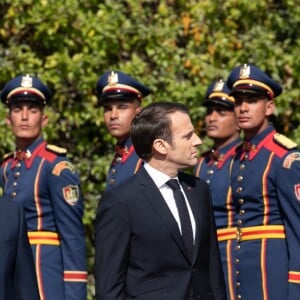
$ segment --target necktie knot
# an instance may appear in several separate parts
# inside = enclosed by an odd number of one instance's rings
[[[218,161],[219,158],[219,154],[218,150],[214,149],[212,149],[210,153],[212,159],[216,161]]]
[[[247,152],[250,151],[255,151],[256,149],[256,145],[251,143],[252,142],[246,141],[244,141],[243,144],[243,150]]]
[[[119,157],[123,157],[123,155],[128,153],[128,151],[127,147],[125,147],[121,145],[117,145],[115,148],[115,151],[116,155],[121,156]]]
[[[177,179],[171,179],[166,182],[166,183],[172,190],[176,190],[180,189],[179,183]]]
[[[224,154],[222,154],[216,149],[212,149],[210,153],[210,156],[212,160],[217,161],[215,162],[222,161],[224,158]]]
[[[26,150],[16,150],[14,153],[14,158],[20,161],[23,160],[25,160],[31,157],[31,152],[28,150],[24,151]]]

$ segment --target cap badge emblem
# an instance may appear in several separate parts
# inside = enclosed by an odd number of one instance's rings
[[[108,77],[108,85],[114,85],[118,83],[118,74],[113,71],[112,71],[110,75]]]
[[[219,79],[215,84],[213,90],[213,91],[218,92],[222,91],[223,88],[225,83],[224,83],[223,79]]]
[[[250,74],[250,66],[246,64],[244,64],[242,68],[241,66],[240,73],[240,78],[242,79],[249,78]]]
[[[32,86],[32,77],[30,77],[27,73],[27,75],[22,77],[21,84],[22,87],[27,88],[31,88]]]

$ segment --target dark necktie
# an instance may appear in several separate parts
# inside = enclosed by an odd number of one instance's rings
[[[180,189],[180,187],[177,179],[171,179],[166,182],[166,183],[173,191],[173,193],[177,207],[179,215],[183,240],[190,259],[192,259],[193,253],[193,234],[191,222],[184,196]]]

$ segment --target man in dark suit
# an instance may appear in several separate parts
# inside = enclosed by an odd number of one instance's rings
[[[14,201],[10,201],[4,197],[0,197],[0,202],[0,283],[0,300],[13,300],[17,299],[28,300],[36,300],[40,299],[39,296],[35,271],[33,258],[27,235],[26,226],[22,209],[20,205]]]
[[[197,148],[202,142],[195,133],[186,106],[177,103],[163,102],[152,104],[146,107],[134,118],[131,129],[131,137],[137,153],[146,163],[136,174],[113,189],[104,193],[99,205],[96,220],[96,258],[95,263],[96,285],[96,300],[138,299],[145,300],[189,300],[194,299],[217,300],[226,299],[225,288],[216,235],[216,231],[208,185],[201,179],[179,172],[183,169],[194,166],[197,162]],[[177,190],[172,186],[173,180],[180,185]],[[177,193],[181,194],[178,200]]]

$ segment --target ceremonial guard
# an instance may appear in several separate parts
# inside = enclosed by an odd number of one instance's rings
[[[202,154],[198,161],[195,171],[195,175],[204,180],[209,184],[212,197],[212,202],[215,218],[218,236],[218,240],[227,292],[227,296],[228,300],[235,300],[235,284],[234,280],[235,272],[235,264],[231,262],[234,254],[236,225],[235,222],[235,210],[232,202],[229,175],[229,165],[232,158],[234,156],[236,147],[241,141],[239,134],[239,129],[235,121],[234,110],[234,98],[229,95],[230,91],[226,83],[222,78],[213,82],[207,90],[204,103],[202,104],[206,107],[205,126],[207,135],[214,143],[212,148],[208,151]]]
[[[12,201],[5,196],[1,196],[0,199],[0,255],[0,300],[40,300],[34,263],[31,249],[28,240],[24,213],[21,205]]]
[[[140,168],[142,161],[137,155],[134,149],[130,136],[130,129],[131,123],[136,114],[141,110],[141,100],[150,93],[150,89],[139,82],[135,79],[124,73],[119,71],[108,71],[101,76],[98,81],[96,87],[97,95],[99,100],[99,104],[103,107],[104,113],[104,122],[110,134],[117,139],[117,143],[115,150],[115,155],[108,171],[106,189],[110,189],[112,188],[132,175]]]
[[[300,153],[295,144],[286,137],[278,133],[270,122],[269,117],[274,113],[275,105],[274,99],[282,93],[282,87],[263,71],[252,65],[243,65],[233,69],[228,79],[228,85],[235,100],[235,113],[238,126],[243,130],[245,139],[243,143],[238,149],[231,168],[231,183],[233,199],[237,212],[237,231],[236,235],[237,243],[234,261],[236,265],[235,279],[237,292],[236,299],[257,300],[292,300],[299,299],[300,291],[300,221]]]
[[[1,94],[1,100],[9,109],[6,119],[7,124],[12,130],[16,143],[16,151],[6,155],[1,165],[0,174],[0,184],[6,196],[22,205],[24,209],[28,231],[28,236],[35,262],[38,286],[41,300],[86,300],[86,286],[87,278],[84,228],[82,223],[83,209],[83,201],[80,189],[80,181],[73,165],[66,156],[66,150],[53,145],[49,145],[42,137],[42,129],[47,123],[48,119],[44,112],[44,106],[49,102],[51,95],[49,90],[39,78],[27,76],[18,76],[7,83]]]

